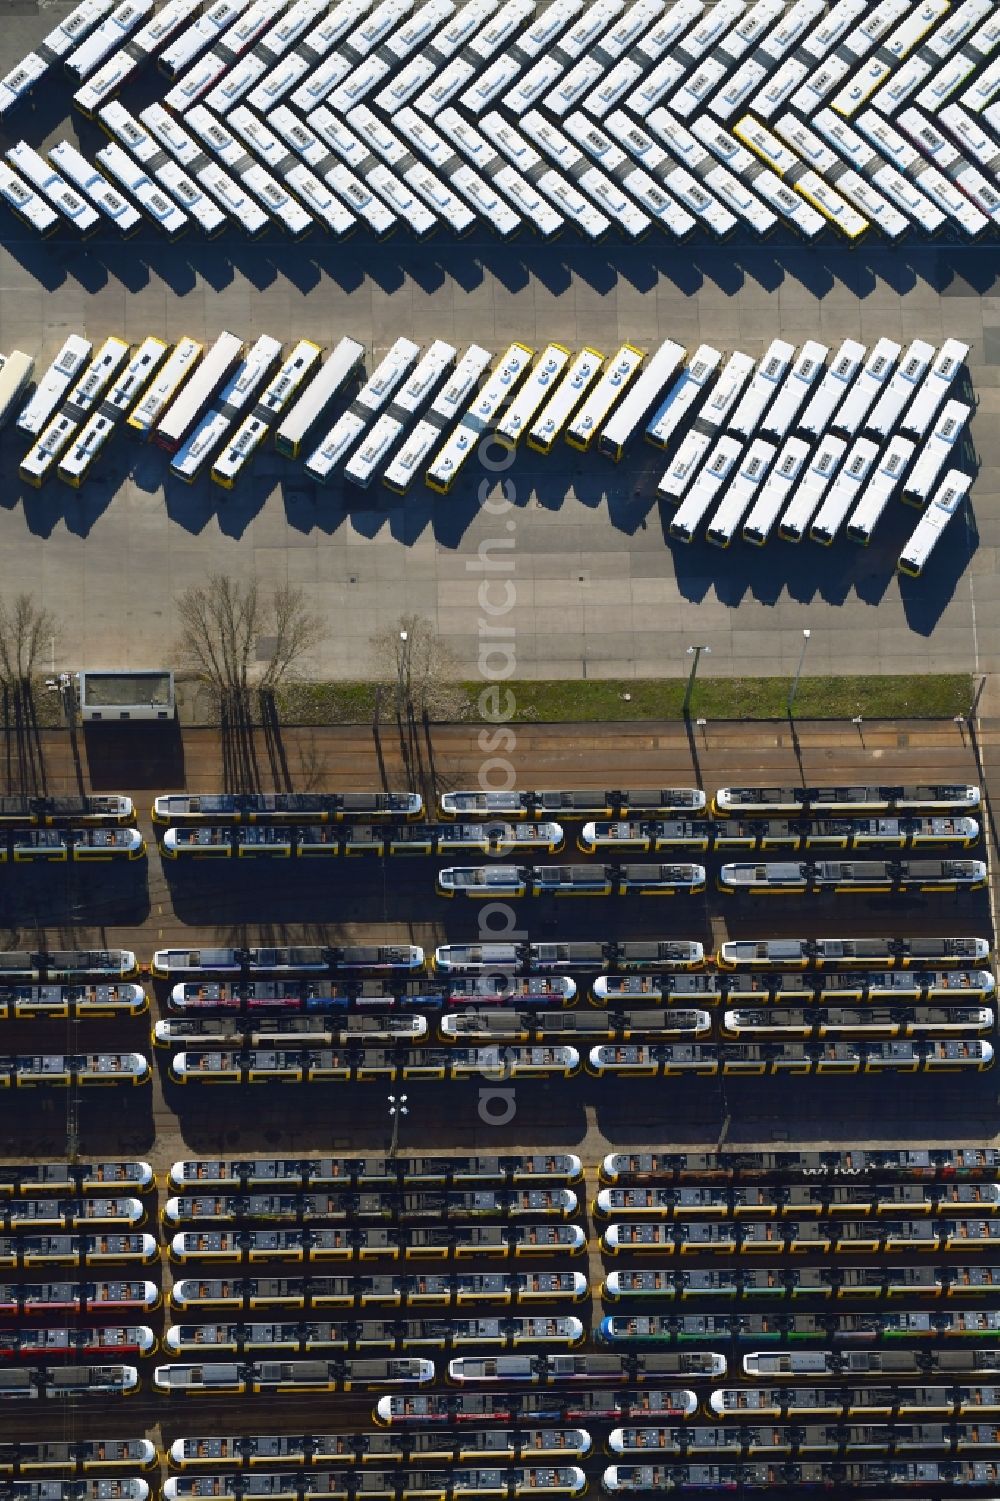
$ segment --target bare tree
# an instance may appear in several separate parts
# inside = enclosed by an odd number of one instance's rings
[[[40,654],[45,643],[57,635],[55,616],[47,609],[36,605],[31,595],[23,593],[15,597],[11,606],[0,600],[0,680],[8,691],[22,692],[28,687],[36,670]]]
[[[222,708],[247,714],[251,688],[271,695],[301,659],[322,637],[319,619],[306,608],[302,591],[278,585],[269,596],[263,596],[255,579],[243,582],[224,575],[215,575],[205,584],[189,588],[176,600],[181,629],[177,653],[214,691]],[[255,672],[255,658],[259,644],[267,644],[262,670]]]
[[[458,678],[457,664],[453,655],[436,634],[430,620],[413,614],[400,617],[395,627],[376,634],[372,642],[383,684],[392,689],[397,720],[423,718],[439,720],[454,720],[462,717],[467,707],[467,696]]]

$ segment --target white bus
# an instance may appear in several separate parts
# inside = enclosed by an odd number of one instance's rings
[[[364,346],[357,341],[345,335],[330,354],[319,372],[277,428],[274,441],[276,450],[287,457],[296,458],[315,425],[356,371],[363,360]]]
[[[778,516],[787,504],[810,453],[809,445],[802,438],[792,437],[787,440],[775,461],[764,485],[743,525],[742,534],[744,540],[758,546],[764,545],[768,540]]]
[[[92,349],[91,342],[79,335],[73,334],[68,337],[48,368],[40,378],[31,398],[18,417],[16,425],[20,432],[33,437],[40,433],[89,357]]]
[[[521,388],[496,427],[497,439],[506,447],[514,449],[522,435],[527,431],[543,403],[553,390],[570,359],[571,351],[559,343],[549,343],[542,352]]]
[[[823,437],[809,461],[798,486],[780,520],[778,533],[784,540],[797,543],[801,541],[847,450],[847,442],[842,438],[829,434]]]
[[[86,118],[92,118],[97,108],[115,93],[176,34],[198,7],[200,0],[168,0],[167,4],[143,26],[131,41],[117,50],[83,86],[73,97],[73,103]]]
[[[845,519],[858,502],[869,474],[879,455],[878,446],[869,439],[858,438],[841,464],[838,475],[823,500],[810,527],[809,535],[812,540],[827,546],[831,545]]]
[[[695,420],[695,429],[710,435],[724,428],[731,411],[739,399],[755,364],[751,356],[736,350],[726,363],[710,395]]]
[[[245,418],[212,467],[211,479],[223,488],[231,489],[245,466],[267,434],[279,421],[321,360],[323,351],[320,345],[301,338],[267,386],[253,412]]]
[[[958,340],[949,337],[942,345],[913,400],[912,404],[902,417],[899,430],[904,434],[917,439],[923,438],[938,412],[968,355],[969,346]]]
[[[251,399],[267,379],[281,358],[281,343],[271,336],[262,335],[247,353],[231,379],[220,393],[218,404],[200,420],[171,462],[170,472],[187,483],[194,483],[208,459],[218,448]]]
[[[485,434],[492,431],[500,412],[515,393],[526,373],[534,352],[529,346],[514,342],[501,356],[486,383],[435,456],[425,473],[425,484],[436,493],[447,494],[468,457]]]
[[[566,430],[566,442],[571,446],[585,451],[638,371],[645,357],[644,352],[632,344],[624,343],[611,359],[590,395],[586,398]]]
[[[911,400],[923,379],[934,356],[934,346],[920,339],[915,339],[904,353],[895,374],[869,414],[864,427],[865,433],[883,439],[890,437],[904,408]]]
[[[7,151],[6,156],[11,165],[56,209],[66,223],[71,224],[83,237],[92,233],[100,226],[100,217],[93,207],[56,172],[52,166],[26,143],[21,141]]]
[[[490,363],[491,355],[484,347],[472,344],[456,366],[444,388],[433,401],[426,415],[416,426],[382,476],[385,487],[404,496],[430,451],[457,420]]]
[[[930,437],[920,452],[903,487],[903,499],[912,505],[923,506],[928,502],[934,485],[946,463],[953,460],[956,446],[972,413],[971,407],[956,400],[949,400],[936,420]]]
[[[738,471],[725,493],[706,531],[706,539],[714,545],[727,548],[752,505],[777,453],[776,446],[762,439],[755,439],[739,460]]]
[[[898,571],[913,577],[921,576],[931,554],[947,524],[960,508],[971,486],[972,477],[953,469],[946,473],[942,482],[901,552],[897,565]]]
[[[818,439],[824,434],[835,411],[851,388],[866,353],[864,345],[852,339],[845,339],[827,368],[822,380],[797,425],[797,431]]]
[[[174,399],[194,368],[203,353],[203,345],[188,336],[184,336],[178,342],[146,393],[127,419],[127,425],[142,436],[149,438],[160,416]]]
[[[34,368],[34,358],[18,350],[14,350],[7,356],[0,355],[0,429],[5,425],[32,376]]]
[[[139,121],[160,146],[206,190],[227,216],[252,237],[266,229],[269,223],[268,217],[221,168],[209,160],[190,134],[160,105],[154,104],[141,111]]]
[[[72,83],[79,85],[113,53],[123,46],[135,30],[148,20],[154,10],[154,0],[122,0],[115,10],[65,59],[64,68]]]
[[[230,24],[209,52],[202,57],[180,77],[162,101],[168,107],[182,112],[216,84],[220,77],[229,69],[253,46],[272,23],[274,12],[271,0],[252,0],[251,4]]]
[[[122,422],[137,402],[168,354],[169,345],[156,336],[147,336],[130,359],[121,375],[114,383],[102,406],[102,410],[111,417],[115,424]]]
[[[674,434],[691,409],[702,397],[722,360],[721,352],[704,343],[696,351],[680,374],[646,428],[645,436],[647,441],[662,449],[666,448]]]
[[[776,395],[784,380],[795,353],[794,346],[781,339],[774,339],[758,364],[750,383],[727,423],[728,430],[747,440],[754,436],[765,409]]]
[[[57,476],[73,488],[79,488],[111,435],[115,425],[113,419],[102,410],[94,413],[70,442],[57,466]]]
[[[49,157],[65,177],[126,237],[137,231],[142,225],[142,216],[72,144],[64,140],[49,149]]]
[[[897,436],[893,438],[877,462],[876,467],[848,519],[846,533],[849,538],[866,546],[870,543],[872,534],[886,507],[902,481],[903,475],[913,456],[915,445],[911,440]]]
[[[348,453],[373,417],[379,414],[419,357],[419,346],[406,337],[399,337],[358,393],[348,410],[341,416],[306,462],[306,472],[321,483],[327,481],[339,463]]]
[[[404,422],[390,413],[384,413],[369,430],[344,469],[344,478],[361,488],[367,489],[379,468],[385,463],[390,452],[404,431]]]
[[[248,5],[250,0],[215,0],[194,23],[185,30],[158,59],[158,68],[171,80],[176,79],[209,45],[217,40]]]
[[[679,506],[669,525],[669,535],[677,540],[690,543],[715,499],[741,455],[744,446],[736,439],[729,436],[722,436],[698,473],[693,485]]]
[[[63,58],[85,38],[113,8],[115,0],[83,0],[53,30],[47,33],[35,51],[28,52],[0,82],[0,118],[30,93],[54,63]]]
[[[684,359],[686,352],[682,346],[667,339],[645,362],[637,378],[600,433],[597,445],[599,451],[617,462],[621,459],[625,448],[637,428],[644,424],[652,406],[656,402]]]
[[[984,130],[977,119],[956,104],[940,109],[937,119],[971,156],[983,170],[995,177],[1000,173],[1000,146],[988,132]]]
[[[243,342],[239,337],[227,331],[223,331],[197,365],[153,431],[153,442],[170,453],[176,452],[192,427],[242,357],[244,350]]]
[[[174,240],[184,233],[190,222],[187,216],[116,143],[113,142],[96,153],[96,159],[132,197],[148,217],[158,224],[170,240]]]
[[[672,502],[680,501],[710,447],[712,440],[708,434],[692,429],[684,438],[657,487],[657,495]]]
[[[762,424],[762,431],[780,442],[793,428],[796,418],[824,366],[829,350],[828,346],[813,340],[807,340],[787,375],[777,396],[769,408]]]
[[[538,452],[547,454],[584,398],[588,389],[597,378],[604,360],[604,353],[586,346],[568,366],[557,386],[536,416],[527,436],[527,446]]]
[[[31,449],[21,462],[18,471],[20,479],[35,488],[41,488],[59,457],[80,425],[79,421],[62,412],[52,419]]]
[[[894,367],[901,353],[901,346],[889,338],[882,338],[877,343],[853,381],[849,391],[833,417],[831,425],[833,431],[848,439],[852,438],[862,429],[865,419],[876,400],[887,386]]]

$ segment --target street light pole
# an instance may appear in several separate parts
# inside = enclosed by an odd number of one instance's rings
[[[807,628],[802,631],[803,640],[797,669],[789,693],[787,703],[787,712],[790,719],[792,717],[795,700],[803,668],[809,641],[811,637],[811,630]]]
[[[711,654],[711,646],[704,644],[700,644],[687,647],[687,654],[693,658],[682,706],[682,716],[688,718],[691,699],[700,659],[702,653]]]
[[[389,1114],[392,1121],[392,1133],[389,1151],[390,1158],[395,1157],[398,1148],[400,1117],[409,1114],[406,1104],[408,1096],[404,1093],[398,1097],[391,1094],[387,1096],[389,1108]]]

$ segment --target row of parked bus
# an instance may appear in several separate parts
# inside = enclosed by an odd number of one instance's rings
[[[280,858],[326,858],[367,854],[441,856],[464,850],[495,856],[536,849],[554,855],[566,848],[564,825],[553,821],[499,823],[324,824],[184,825],[167,827],[159,850],[168,860]],[[980,822],[970,817],[915,817],[801,821],[783,820],[725,820],[714,822],[687,820],[592,821],[584,824],[576,842],[581,853],[751,851],[785,850],[968,849],[980,842]],[[38,831],[23,831],[12,839],[26,839]],[[15,841],[14,859],[31,857],[19,853]],[[134,831],[113,831],[114,838]],[[39,832],[56,837],[56,830]]]
[[[580,1072],[581,1056],[575,1047],[547,1043],[400,1050],[357,1046],[334,1049],[191,1048],[171,1055],[169,1075],[176,1084],[270,1085],[411,1080],[532,1079],[569,1078]],[[915,1041],[841,1041],[809,1042],[602,1044],[589,1049],[585,1067],[592,1076],[654,1077],[735,1075],[885,1073],[946,1073],[984,1071],[993,1066],[993,1044],[979,1037],[952,1038],[950,1032],[944,1039],[922,1038]]]
[[[994,1032],[995,1014],[991,1007],[894,1006],[820,1007],[816,1008],[770,1007],[766,1010],[726,1010],[716,1022],[706,1009],[673,1009],[555,1013],[507,1009],[469,1010],[439,1018],[437,1032],[444,1043],[586,1044],[688,1040],[707,1041],[717,1032],[721,1040],[792,1040],[980,1037]],[[316,1016],[303,1019],[281,1017],[271,1022],[241,1018],[164,1020],[155,1024],[154,1044],[186,1050],[208,1047],[252,1050],[397,1044],[411,1047],[429,1037],[429,1023],[424,1016],[349,1016],[340,1027]]]
[[[763,1301],[772,1306],[794,1300],[826,1301],[831,1299],[872,1300],[917,1298],[941,1300],[992,1299],[1000,1282],[1000,1266],[949,1262],[945,1264],[914,1264],[887,1266],[857,1266],[849,1264],[801,1267],[731,1267],[721,1270],[691,1269],[633,1268],[608,1272],[601,1289],[601,1297],[612,1302],[634,1300],[679,1301],[704,1299],[726,1304],[736,1300]]]
[[[550,238],[569,221],[587,241],[600,240],[614,225],[629,240],[641,238],[656,222],[675,244],[700,227],[715,240],[742,226],[757,237],[783,223],[810,241],[829,226],[852,243],[875,226],[892,243],[913,228],[934,235],[944,227],[964,240],[984,233],[996,217],[996,199],[980,169],[993,139],[982,131],[1000,127],[993,101],[1000,89],[997,65],[990,60],[998,42],[987,0],[947,20],[945,0],[912,14],[903,0],[872,7],[868,0],[841,0],[827,15],[817,0],[803,0],[789,14],[767,2],[745,17],[737,0],[706,10],[699,0],[687,0],[664,15],[660,7],[637,4],[621,17],[621,6],[585,12],[582,0],[561,0],[554,14],[537,17],[531,0],[511,0],[501,8],[474,0],[459,11],[439,0],[408,20],[407,0],[387,0],[366,17],[367,3],[294,7],[282,20],[264,0],[216,5],[182,30],[191,8],[176,2],[151,22],[151,5],[77,8],[71,40],[57,28],[49,40],[78,89],[73,101],[88,116],[157,53],[162,72],[174,83],[164,99],[174,118],[196,130],[198,112],[208,107],[236,131],[238,116],[257,166],[235,161],[222,137],[213,153],[238,179],[212,176],[193,163],[201,198],[226,207],[234,221],[253,233],[263,204],[292,236],[318,223],[339,237],[360,221],[379,235],[403,221],[419,239],[439,222],[462,234],[481,217],[504,239],[526,224]],[[863,102],[891,115],[915,92],[915,108],[941,120],[951,139],[946,152],[899,119],[922,150],[905,159],[875,135],[882,153],[861,148],[875,133],[857,116]],[[0,85],[4,108],[36,87],[50,64],[46,48],[28,54]],[[827,126],[821,138],[774,119],[786,101],[812,121],[821,112],[843,129]],[[211,232],[190,177],[170,185],[180,203]],[[797,149],[755,143],[761,120],[770,121]],[[939,108],[957,93],[959,120]],[[171,154],[178,164],[189,160],[181,140]],[[615,106],[626,101],[647,131]],[[142,204],[150,217],[163,221],[157,205]]]
[[[724,894],[848,894],[969,891],[984,889],[987,883],[986,861],[961,859],[917,860],[800,861],[736,862],[721,865],[715,883]],[[706,889],[706,867],[696,863],[652,864],[624,863],[618,866],[600,865],[507,866],[499,864],[445,867],[437,871],[436,886],[439,895],[487,899],[552,896],[563,897],[700,894]]]
[[[587,1278],[580,1272],[532,1273],[490,1273],[383,1274],[359,1276],[216,1278],[182,1278],[174,1282],[169,1295],[170,1310],[202,1317],[213,1312],[318,1312],[334,1309],[460,1308],[479,1305],[523,1306],[528,1304],[581,1303],[588,1295]]]
[[[938,354],[923,340],[914,340],[905,352],[893,339],[880,339],[867,358],[864,346],[848,339],[827,369],[828,347],[809,339],[796,359],[794,346],[779,338],[773,340],[756,368],[747,358],[735,354],[713,388],[712,375],[723,359],[719,351],[702,345],[691,362],[702,376],[695,396],[711,390],[693,417],[658,488],[658,495],[678,506],[669,526],[671,537],[689,544],[704,527],[707,541],[725,549],[738,536],[760,547],[775,533],[796,543],[806,535],[828,547],[842,531],[851,539],[867,546],[895,494],[921,509],[936,497],[936,486],[966,494],[972,479],[954,468],[972,407],[948,397],[969,351],[959,340],[946,340]],[[687,387],[683,376],[647,434],[664,447],[677,430],[675,403]]]

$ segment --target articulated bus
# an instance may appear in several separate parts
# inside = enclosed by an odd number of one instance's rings
[[[1000,1314],[992,1312],[949,1312],[902,1311],[855,1314],[770,1313],[677,1314],[655,1315],[615,1314],[601,1319],[596,1337],[601,1344],[622,1345],[662,1344],[666,1346],[723,1340],[770,1347],[746,1358],[745,1374],[769,1376],[788,1374],[779,1355],[780,1371],[755,1368],[772,1350],[811,1344],[829,1344],[834,1348],[821,1353],[827,1367],[825,1374],[840,1374],[840,1364],[851,1347],[957,1340],[974,1344],[995,1344],[1000,1338]],[[934,1355],[922,1351],[904,1354],[906,1372],[912,1375],[914,1357],[931,1369]],[[810,1352],[810,1366],[820,1352]]]
[[[653,416],[645,432],[646,440],[657,447],[666,448],[676,431],[690,411],[706,392],[722,360],[721,352],[704,343],[696,351],[669,391],[665,399]]]
[[[712,801],[712,815],[723,818],[743,816],[758,817],[840,817],[849,815],[972,813],[980,806],[981,796],[978,786],[964,784],[920,784],[881,786],[869,785],[792,788],[764,787],[726,787],[718,789]]]
[[[587,1236],[580,1226],[533,1221],[527,1225],[477,1222],[455,1225],[274,1230],[202,1230],[177,1232],[170,1241],[170,1260],[176,1264],[244,1266],[296,1263],[307,1265],[335,1262],[468,1261],[583,1255]],[[506,1303],[549,1302],[569,1286],[564,1272],[557,1283],[534,1272],[524,1278],[499,1278],[502,1285],[496,1294],[489,1293],[481,1277],[387,1279],[392,1286],[384,1298],[367,1279],[359,1305],[437,1307],[492,1301]],[[281,1282],[281,1294],[266,1295],[260,1280],[249,1283],[196,1283],[199,1301],[217,1308],[308,1307],[315,1283],[295,1301],[291,1283]],[[317,1306],[351,1306],[344,1295],[331,1289],[316,1293]],[[572,1279],[571,1297],[577,1302],[586,1296],[586,1279]],[[185,1307],[195,1300],[184,1294]],[[496,1279],[486,1279],[491,1289]]]
[[[448,1361],[447,1372],[448,1383],[461,1387],[480,1384],[559,1387],[576,1383],[615,1382],[623,1385],[652,1383],[663,1378],[679,1381],[686,1378],[709,1379],[726,1374],[727,1357],[714,1352],[680,1352],[568,1355],[514,1355],[461,1357]]]
[[[758,1427],[736,1423],[729,1425],[654,1427],[639,1425],[612,1429],[606,1444],[608,1454],[645,1461],[649,1456],[663,1455],[680,1458],[703,1455],[707,1460],[750,1458],[796,1458],[878,1455],[904,1456],[923,1450],[938,1455],[970,1453],[987,1455],[1000,1445],[1000,1428],[995,1424],[887,1424],[883,1426],[829,1423]]]
[[[725,1388],[714,1390],[708,1400],[708,1409],[715,1420],[737,1418],[743,1421],[837,1418],[860,1418],[879,1421],[903,1419],[940,1420],[953,1417],[992,1418],[1000,1414],[1000,1385],[980,1383],[974,1384],[943,1383],[936,1385],[901,1386],[889,1383],[870,1387],[829,1386],[738,1388]]]
[[[222,947],[161,949],[154,952],[151,968],[153,975],[162,978],[189,975],[250,977],[256,975],[314,976],[359,973],[411,973],[424,967],[424,949],[411,945],[348,945],[339,947],[310,946],[234,948]],[[6,954],[0,953],[0,979],[6,978]],[[131,954],[132,967],[128,974],[134,973],[135,957]],[[31,959],[31,955],[20,955],[20,959]],[[37,978],[33,972],[27,978]]]
[[[714,1076],[725,1074],[759,1077],[778,1075],[945,1072],[984,1072],[992,1066],[994,1053],[991,1043],[978,1039],[946,1039],[926,1041],[792,1043],[726,1043],[718,1047],[702,1043],[600,1045],[591,1049],[585,1067],[598,1078],[610,1073],[633,1077]],[[969,1229],[959,1226],[954,1243],[959,1244]],[[983,1245],[991,1243],[997,1231],[992,1230]]]
[[[251,414],[245,417],[231,438],[227,438],[223,452],[216,458],[211,471],[211,479],[223,488],[232,489],[244,468],[269,432],[276,424],[304,383],[308,383],[313,369],[323,356],[321,346],[303,338],[296,345],[264,391]]]
[[[346,335],[337,344],[318,373],[276,429],[274,442],[277,451],[287,457],[296,458],[313,428],[355,373],[363,360],[364,346]]]
[[[16,1476],[26,1479],[48,1467],[56,1469],[64,1476],[86,1475],[95,1470],[150,1470],[158,1466],[156,1446],[150,1439],[123,1439],[103,1436],[80,1441],[20,1440],[4,1444],[0,1461],[0,1471],[5,1477]],[[138,1497],[129,1496],[126,1501],[138,1501]]]
[[[0,1020],[17,1019],[82,1019],[145,1015],[149,1008],[148,998],[140,985],[132,983],[113,984],[0,986]]]
[[[719,1492],[761,1493],[775,1489],[796,1494],[835,1487],[859,1488],[870,1493],[925,1486],[972,1488],[989,1487],[993,1482],[993,1464],[984,1461],[859,1463],[833,1464],[825,1460],[790,1463],[713,1463],[678,1465],[667,1463],[609,1465],[602,1474],[601,1487],[605,1494]]]
[[[248,1194],[189,1192],[169,1197],[162,1211],[164,1225],[181,1228],[196,1222],[235,1226],[243,1222],[309,1226],[328,1222],[352,1225],[366,1221],[387,1222],[461,1222],[467,1219],[516,1220],[533,1215],[544,1218],[566,1219],[577,1213],[578,1195],[570,1188],[551,1186],[431,1189],[419,1185],[401,1194],[396,1188],[360,1193],[353,1189],[254,1193]],[[980,1209],[989,1207],[992,1199],[986,1194],[977,1203]],[[967,1198],[974,1190],[965,1190]]]
[[[16,425],[19,432],[36,438],[40,434],[90,356],[92,349],[90,341],[78,335],[70,335],[66,340],[48,368],[38,381],[31,398],[18,417]]]
[[[801,1300],[825,1301],[843,1299],[871,1302],[894,1299],[918,1300],[922,1310],[926,1300],[994,1299],[994,1290],[1000,1283],[1000,1267],[963,1264],[921,1264],[886,1266],[730,1266],[723,1270],[676,1268],[632,1268],[608,1273],[600,1292],[610,1302],[638,1300],[702,1302],[765,1301],[770,1309]],[[942,1330],[941,1339],[966,1338],[965,1329],[974,1340],[984,1314],[972,1308],[953,1315],[929,1315]],[[860,1329],[869,1313],[852,1315]]]
[[[381,1015],[394,1011],[439,1008],[453,991],[462,999],[466,987],[444,981],[416,980],[373,980],[340,978],[327,983],[310,980],[242,981],[203,981],[177,984],[168,992],[167,1003],[169,1010],[189,1015],[201,1013],[248,1018],[267,1013],[342,1016],[369,1011]],[[575,994],[575,984],[559,976],[559,980]]]
[[[705,956],[701,942],[682,940],[645,941],[641,940],[612,941],[605,942],[539,943],[479,943],[443,945],[435,950],[431,967],[435,972],[446,975],[513,973],[529,975],[559,973],[578,968],[630,972],[654,971],[670,966],[695,970],[703,967]]]
[[[80,1397],[128,1396],[139,1389],[140,1382],[137,1370],[133,1365],[101,1365],[30,1367],[17,1370],[0,1370],[0,1401],[8,1400],[73,1399]]]
[[[0,828],[0,863],[52,863],[124,860],[134,861],[146,857],[146,847],[140,831],[134,827],[122,828],[96,827],[76,829],[26,828]]]
[[[467,1080],[487,1072],[492,1076],[523,1080],[573,1076],[579,1070],[579,1054],[575,1048],[551,1045],[494,1047],[399,1050],[356,1046],[340,1049],[190,1049],[171,1055],[170,1076],[177,1084],[230,1085],[291,1085],[408,1080]]]
[[[235,793],[161,794],[154,800],[152,815],[154,824],[264,824],[306,821],[310,824],[326,824],[354,818],[417,820],[423,811],[423,802],[419,792],[399,792],[283,793]]]
[[[724,1011],[720,1036],[738,1041],[853,1039],[937,1038],[981,1036],[993,1030],[996,1016],[990,1007],[878,1007],[860,1006],[806,1010],[794,1008],[774,1010],[742,1009]]]
[[[45,795],[10,794],[0,797],[0,826],[9,825],[43,827],[117,827],[135,824],[135,811],[131,798],[117,794]]]
[[[155,1184],[153,1170],[148,1163],[136,1160],[108,1160],[72,1163],[50,1162],[0,1165],[0,1197],[32,1195],[42,1190],[80,1196],[97,1192],[104,1193],[109,1187],[128,1188],[133,1194],[149,1191]]]
[[[895,936],[880,938],[817,938],[725,941],[718,950],[716,961],[720,969],[768,968],[805,970],[844,967],[921,969],[935,967],[969,968],[988,962],[990,955],[989,940],[977,937],[915,937]]]
[[[533,1495],[568,1497],[582,1495],[588,1486],[583,1470],[575,1466],[544,1466],[534,1463],[527,1467],[477,1469],[468,1465],[448,1470],[375,1470],[370,1467],[356,1473],[348,1470],[260,1473],[170,1479],[164,1484],[164,1501],[189,1501],[212,1494],[228,1501],[244,1496],[249,1501],[261,1501],[267,1497],[280,1497],[292,1501],[304,1501],[316,1494],[347,1501],[370,1496],[382,1501],[418,1501],[429,1494],[443,1501],[467,1501],[473,1497],[493,1498],[501,1491],[512,1498]]]
[[[350,1188],[385,1191],[404,1187],[466,1190],[471,1188],[562,1187],[578,1183],[583,1175],[580,1157],[567,1153],[513,1153],[500,1156],[434,1156],[210,1159],[179,1160],[170,1166],[167,1187],[180,1192],[215,1187],[243,1193],[251,1189],[273,1190],[277,1188],[314,1190]],[[0,1168],[0,1187],[2,1191],[4,1169]]]
[[[241,362],[231,379],[220,393],[218,402],[196,425],[171,462],[170,472],[187,483],[193,483],[209,458],[216,451],[250,401],[281,358],[281,343],[269,335],[261,335]]]
[[[848,1181],[947,1182],[993,1180],[1000,1171],[1000,1150],[992,1148],[935,1148],[914,1150],[733,1152],[703,1153],[611,1153],[600,1164],[600,1180],[602,1184],[689,1183],[774,1183],[838,1180]]]
[[[571,1382],[565,1390],[553,1390],[537,1395],[523,1388],[487,1393],[468,1391],[444,1391],[431,1394],[386,1395],[378,1400],[373,1411],[373,1421],[382,1428],[416,1428],[421,1432],[433,1426],[456,1425],[460,1434],[472,1423],[495,1423],[621,1421],[627,1418],[678,1421],[691,1418],[698,1412],[698,1398],[692,1390],[675,1387],[668,1389],[574,1389]]]
[[[114,981],[132,979],[139,971],[134,951],[108,950],[0,951],[0,983],[74,983],[90,979]]]
[[[595,1006],[632,1004],[712,1006],[738,1004],[788,1006],[809,1006],[822,1003],[862,1002],[909,1006],[921,1003],[968,1004],[993,1000],[996,983],[990,970],[908,970],[816,969],[793,971],[778,968],[769,973],[764,970],[749,968],[741,972],[722,965],[716,973],[600,974],[592,981],[591,993]]]
[[[447,494],[465,462],[480,439],[493,430],[500,412],[514,394],[526,373],[534,351],[526,345],[516,342],[510,345],[498,361],[486,383],[430,463],[425,473],[425,484],[436,493]]]
[[[244,354],[243,340],[225,330],[195,367],[152,432],[153,441],[172,454],[176,452],[193,425],[203,414],[203,410],[215,395]],[[168,372],[165,366],[163,376]]]
[[[155,1023],[153,1040],[156,1046],[187,1048],[206,1047],[265,1049],[270,1048],[349,1047],[356,1043],[390,1045],[398,1043],[411,1046],[420,1043],[428,1034],[428,1021],[423,1016],[355,1014],[342,1019],[339,1026],[319,1015],[305,1018],[281,1017],[268,1021],[237,1017],[166,1019]]]
[[[945,860],[763,862],[755,864],[735,863],[722,865],[717,881],[718,889],[725,893],[817,893],[924,892],[971,891],[983,889],[987,883],[987,869],[983,860]]]
[[[349,1320],[297,1322],[236,1322],[173,1324],[164,1338],[164,1353],[189,1357],[263,1355],[321,1355],[432,1350],[452,1351],[476,1347],[503,1350],[536,1346],[569,1350],[583,1343],[583,1322],[573,1315],[515,1315],[498,1317],[436,1318],[413,1320]],[[28,1353],[37,1354],[29,1345]]]
[[[382,1359],[359,1359],[268,1361],[241,1363],[170,1364],[156,1367],[153,1373],[154,1390],[174,1396],[208,1394],[233,1394],[302,1395],[312,1393],[376,1389],[382,1386],[422,1386],[433,1382],[436,1374],[434,1361],[424,1358],[391,1357]]]
[[[545,1014],[502,1007],[495,1010],[472,1010],[442,1017],[438,1024],[438,1033],[443,1041],[558,1043],[568,1040],[575,1043],[630,1041],[636,1039],[706,1039],[712,1031],[711,1013],[702,1009],[628,1010],[612,1013],[586,1012]]]
[[[312,1466],[329,1463],[358,1466],[389,1459],[403,1463],[466,1463],[483,1460],[511,1465],[518,1461],[581,1459],[592,1451],[591,1435],[586,1429],[533,1426],[388,1433],[381,1429],[332,1435],[310,1434],[280,1434],[200,1436],[179,1438],[170,1445],[168,1456],[171,1467],[183,1471],[192,1469],[202,1471],[224,1464],[255,1470],[280,1461]]]

